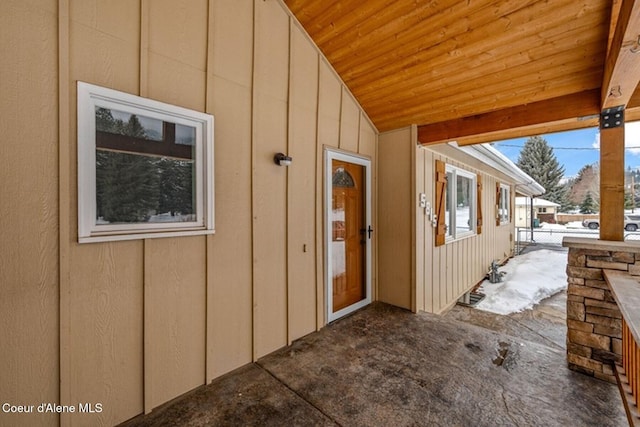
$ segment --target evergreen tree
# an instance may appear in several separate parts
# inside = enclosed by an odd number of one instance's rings
[[[585,197],[582,203],[581,203],[579,212],[582,214],[591,214],[595,213],[595,204],[590,192],[588,192]]]
[[[630,192],[626,192],[625,190],[624,199],[624,209],[631,209],[635,208],[634,200],[632,198],[632,194],[630,189]]]
[[[575,208],[575,204],[571,201],[570,194],[571,182],[567,182],[560,186],[560,196],[559,201],[556,202],[560,204],[559,212],[567,212],[571,211]]]
[[[566,189],[560,183],[565,171],[564,166],[560,166],[552,150],[545,139],[539,136],[535,136],[528,139],[520,153],[517,164],[519,168],[536,180],[545,190],[544,198],[550,201],[558,203],[567,206],[568,202]]]

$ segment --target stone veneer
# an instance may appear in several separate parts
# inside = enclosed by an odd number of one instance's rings
[[[621,327],[622,315],[608,285],[603,276],[603,269],[627,271],[632,275],[640,275],[640,242],[614,242],[583,238],[572,238],[566,237],[562,245],[569,248],[567,270],[568,281],[567,296],[567,361],[570,369],[614,383],[616,382],[611,363],[620,361],[622,353]]]

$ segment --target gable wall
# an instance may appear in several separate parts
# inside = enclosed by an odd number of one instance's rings
[[[0,6],[3,35],[0,45],[11,59],[0,67],[3,96],[0,105],[3,132],[10,144],[3,145],[2,160],[11,167],[2,169],[2,216],[12,220],[0,224],[3,243],[0,254],[3,275],[0,298],[1,342],[8,343],[0,354],[0,395],[12,402],[103,403],[102,414],[29,415],[29,425],[116,424],[153,408],[223,374],[267,354],[324,325],[322,165],[323,146],[335,147],[372,157],[375,177],[377,132],[337,76],[278,0],[101,0],[7,1]],[[77,244],[76,137],[76,81],[80,80],[215,115],[216,234],[212,235],[84,244]],[[289,168],[275,166],[272,155],[281,150],[295,159]],[[25,421],[2,414],[0,425]]]

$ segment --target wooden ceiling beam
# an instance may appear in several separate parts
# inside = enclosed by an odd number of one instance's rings
[[[615,27],[615,31],[605,65],[601,96],[602,110],[618,106],[627,106],[640,81],[640,0],[622,0]]]
[[[609,30],[609,36],[607,42],[607,56],[609,55],[613,41],[613,37],[615,33],[615,29],[618,19],[620,12],[622,1],[620,0],[613,0],[611,7],[611,12]]]
[[[590,120],[597,122],[597,117],[599,113],[600,93],[598,89],[587,91],[502,110],[418,127],[418,141],[423,145],[429,145],[453,141],[464,144],[463,137],[475,137],[474,141],[483,142],[488,142],[499,132],[509,131],[513,134],[517,130],[531,132],[538,128],[551,128],[555,122],[558,128],[564,130],[569,126],[574,129],[581,127],[581,123]],[[595,125],[590,123],[582,127],[587,127]]]
[[[498,96],[484,96],[469,100],[459,104],[450,104],[448,108],[441,108],[433,111],[428,109],[415,110],[410,114],[394,114],[385,115],[384,118],[376,117],[375,125],[380,131],[384,131],[407,126],[411,124],[420,124],[424,125],[452,120],[511,108],[536,102],[545,101],[548,88],[542,84],[535,87],[514,88],[516,96],[512,98],[513,93],[506,92]],[[601,78],[602,70],[595,70],[587,74],[583,85],[578,85],[569,78],[554,85],[555,98],[600,88],[595,88],[588,83]],[[517,99],[518,103],[513,103],[513,99]]]

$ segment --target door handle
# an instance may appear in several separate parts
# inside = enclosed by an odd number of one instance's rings
[[[371,239],[372,234],[374,230],[373,229],[371,226],[372,225],[369,225],[367,230],[368,234],[368,238]]]

